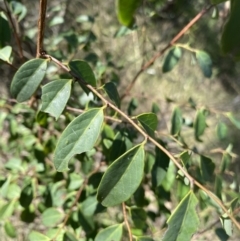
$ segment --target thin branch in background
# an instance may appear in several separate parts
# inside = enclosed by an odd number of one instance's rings
[[[182,172],[190,182],[190,186],[192,190],[194,184],[197,186],[207,194],[210,198],[216,202],[223,211],[225,213],[226,213],[239,230],[240,230],[240,224],[234,217],[227,209],[222,202],[216,195],[206,188],[190,175],[182,166],[180,162],[166,149],[153,138],[151,137],[137,124],[126,114],[113,104],[105,99],[95,88],[90,85],[85,83],[83,80],[78,77],[77,77],[63,64],[50,55],[46,54],[42,56],[50,59],[63,69],[73,76],[78,82],[82,84],[83,84],[84,82],[86,87],[90,90],[109,107],[115,111],[119,114],[135,128],[140,134],[144,136],[144,138],[151,142],[153,144],[166,154],[177,167],[178,169],[182,171]]]
[[[145,64],[143,64],[141,68],[134,77],[133,79],[127,87],[125,92],[121,97],[121,99],[123,99],[128,95],[135,84],[139,76],[147,69],[160,57],[170,48],[181,38],[182,38],[185,33],[196,23],[199,19],[213,7],[213,5],[211,5],[206,8],[205,8],[200,12],[183,28],[167,45],[159,52],[155,55]]]
[[[46,15],[47,1],[48,0],[40,0],[40,8],[38,24],[38,33],[37,44],[37,48],[36,57],[40,57],[41,56],[43,51],[44,51],[43,47],[44,31]]]
[[[130,226],[128,222],[126,210],[126,206],[124,202],[122,204],[122,208],[123,212],[124,220],[128,233],[129,239],[129,241],[132,241],[132,235]]]
[[[19,52],[18,53],[20,58],[22,59],[24,58],[23,53],[21,42],[20,38],[19,38],[17,30],[16,25],[17,20],[15,19],[13,19],[13,17],[9,8],[8,3],[6,0],[4,0],[4,2],[6,9],[6,13],[9,20],[12,26],[13,31],[14,35],[18,48]]]
[[[12,63],[5,61],[1,59],[0,60],[1,61],[6,64],[13,68],[15,70],[19,69],[12,64]]]

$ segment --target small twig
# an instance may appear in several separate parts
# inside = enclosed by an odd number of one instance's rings
[[[15,24],[12,16],[12,15],[7,2],[8,1],[4,0],[4,2],[6,9],[6,13],[10,22],[12,26],[14,35],[19,51],[19,53],[18,53],[20,58],[22,59],[24,58],[23,54],[22,45],[21,47],[21,42],[16,29],[16,24],[15,26],[16,20],[15,20]]]
[[[134,240],[132,238],[132,236],[131,229],[127,218],[126,207],[125,203],[123,201],[122,206],[122,208],[124,219],[125,224],[128,232],[129,240],[130,241]]]
[[[47,1],[48,0],[40,0],[40,8],[38,24],[38,32],[37,45],[37,49],[36,56],[39,57],[42,55],[43,47],[44,31],[46,15]]]
[[[171,47],[193,26],[203,15],[213,7],[213,5],[211,5],[206,8],[205,8],[200,12],[183,28],[167,45],[159,52],[155,55],[144,65],[143,64],[140,70],[139,70],[133,79],[127,87],[125,92],[121,97],[121,99],[124,99],[130,92],[137,80],[139,76],[155,62],[157,58],[158,58],[161,56]]]

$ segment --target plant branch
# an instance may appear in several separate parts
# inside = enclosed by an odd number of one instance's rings
[[[23,57],[24,59],[23,52],[20,39],[17,32],[16,25],[16,19],[12,20],[14,19],[13,18],[7,2],[8,1],[4,0],[4,2],[6,9],[6,13],[10,22],[11,23],[14,35],[19,51],[18,53],[20,58],[23,59]],[[13,21],[15,20],[15,22]]]
[[[125,224],[127,228],[129,239],[129,241],[130,241],[134,240],[132,239],[132,235],[129,223],[127,219],[126,206],[124,202],[122,203],[122,207],[124,219]]]
[[[161,51],[156,54],[145,64],[143,64],[141,68],[134,77],[133,79],[127,87],[125,92],[121,97],[121,99],[123,99],[128,95],[135,84],[139,76],[147,69],[160,57],[171,47],[181,38],[182,38],[185,33],[200,19],[203,15],[211,9],[214,5],[211,5],[201,10],[185,27],[168,43]]]
[[[40,0],[40,8],[38,24],[38,32],[37,45],[37,49],[36,56],[39,57],[42,55],[43,49],[44,30],[45,25],[46,13],[47,4],[47,0]]]
[[[106,100],[95,88],[90,85],[85,83],[83,80],[76,76],[64,65],[53,57],[49,55],[43,55],[47,58],[49,58],[63,69],[73,76],[78,81],[82,84],[83,84],[84,82],[86,87],[90,90],[105,103],[107,104],[107,106],[114,110],[130,123],[138,132],[144,136],[144,138],[148,140],[156,146],[166,154],[170,159],[182,172],[189,180],[191,189],[193,189],[194,184],[207,193],[208,196],[218,204],[221,208],[229,217],[239,230],[240,230],[240,225],[230,212],[227,209],[219,198],[206,188],[198,182],[185,170],[174,156],[166,149],[153,138],[151,137],[136,123],[126,114],[113,104]]]

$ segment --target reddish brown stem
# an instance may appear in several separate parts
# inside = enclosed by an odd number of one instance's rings
[[[46,16],[47,0],[40,0],[40,8],[38,24],[38,33],[37,44],[37,48],[36,57],[40,57],[42,55],[43,47],[44,32],[45,20]]]
[[[121,99],[123,99],[128,95],[135,84],[139,76],[155,62],[157,58],[158,58],[161,56],[171,47],[190,29],[203,15],[213,7],[213,5],[211,5],[206,8],[205,8],[200,12],[183,28],[167,45],[159,52],[155,55],[145,64],[143,64],[141,68],[134,77],[130,84],[126,87],[126,91],[125,92],[121,97]]]

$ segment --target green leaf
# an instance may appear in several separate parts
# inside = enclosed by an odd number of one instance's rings
[[[77,241],[79,240],[75,237],[76,236],[71,233],[67,231],[66,231],[64,235],[64,236],[63,240],[66,241]]]
[[[200,162],[201,173],[204,180],[205,181],[211,181],[213,178],[214,171],[215,167],[215,165],[210,158],[209,158],[205,156],[201,155]]]
[[[231,162],[231,158],[232,159],[230,154],[225,152],[222,157],[222,160],[220,168],[220,172],[223,174],[226,169],[228,169],[229,166]]]
[[[32,183],[30,183],[24,187],[21,193],[19,201],[22,207],[26,208],[29,207],[29,206],[31,203],[33,199],[33,188]]]
[[[172,47],[166,56],[164,60],[164,62],[162,68],[162,72],[165,73],[170,71],[176,66],[180,59],[182,55],[182,51],[181,48],[177,47],[173,47],[173,49]]]
[[[10,221],[6,221],[8,222],[5,222],[4,227],[5,231],[8,236],[12,238],[16,238],[17,236],[16,230],[15,228]]]
[[[80,154],[81,153],[86,152],[92,149],[100,133],[104,118],[103,112],[103,108],[95,108],[87,111],[76,118],[68,125],[61,135],[56,147],[53,160],[55,167],[58,171],[64,171],[68,169],[68,163],[70,159],[76,154]]]
[[[82,60],[72,60],[74,61],[69,62],[69,67],[72,73],[77,76],[80,80],[84,81],[85,83],[90,85],[94,87],[96,87],[96,79],[94,74],[89,64],[86,62]],[[87,94],[91,92],[90,91],[85,85],[81,84],[81,86],[83,89]]]
[[[131,195],[135,192],[140,184],[143,177],[144,169],[144,149],[143,144],[136,146],[131,149],[125,153],[116,160],[109,166],[102,179],[99,186],[97,196],[98,201],[102,203],[102,205],[107,207],[116,205],[121,203],[129,199]]]
[[[194,232],[198,229],[199,223],[198,215],[197,214],[195,208],[198,202],[197,198],[196,197],[192,191],[190,191],[186,196],[179,204],[170,217],[167,222],[168,224],[168,228],[162,240],[163,241],[187,241],[191,240],[191,238]]]
[[[46,209],[43,213],[41,218],[43,225],[45,225],[47,227],[53,227],[60,223],[62,220],[64,216],[64,214],[65,213],[61,212],[55,208],[50,208]]]
[[[134,224],[135,228],[144,229],[146,228],[146,223],[147,215],[146,211],[143,208],[133,207],[129,210],[131,210],[131,217]]]
[[[131,27],[133,25],[134,21],[134,14],[141,1],[139,0],[116,0],[116,7],[117,15],[119,22],[123,25],[127,27]]]
[[[221,38],[221,44],[222,52],[225,54],[230,54],[238,58],[240,57],[240,48],[239,44],[240,40],[240,33],[239,35],[240,29],[239,23],[240,9],[240,1],[238,0],[231,0],[231,5],[230,3],[231,9],[229,18],[227,21],[224,27],[223,32]]]
[[[16,200],[12,200],[12,201],[5,204],[0,207],[0,220],[3,220],[11,216],[14,210],[14,205],[15,207]]]
[[[0,59],[2,59],[2,60],[7,62],[10,63],[10,57],[12,52],[12,48],[11,46],[7,46],[1,49],[0,50]]]
[[[204,51],[197,51],[196,54],[196,58],[199,65],[203,73],[206,78],[210,78],[212,75],[212,62],[211,58],[208,53],[207,53]]]
[[[6,198],[9,190],[9,186],[11,181],[12,176],[10,174],[7,179],[3,184],[0,189],[0,197]]]
[[[110,99],[116,104],[119,109],[120,107],[120,101],[121,103],[120,97],[117,90],[116,86],[113,82],[109,82],[107,83],[106,83],[103,87]]]
[[[25,17],[27,13],[27,9],[24,5],[19,2],[15,1],[11,1],[9,5],[12,12],[17,18],[18,22],[19,22]]]
[[[47,61],[49,60],[39,59],[34,59],[27,62],[20,67],[14,76],[14,77],[11,84],[10,90],[13,97],[17,99],[18,102],[22,102],[28,100],[34,93],[37,89],[44,77],[46,72],[47,66]]]
[[[112,240],[116,241],[120,241],[122,238],[122,233],[123,229],[122,228],[122,224],[116,224],[118,225],[113,225],[106,228],[100,231],[95,238],[94,241],[112,241]]]
[[[226,115],[232,123],[236,128],[240,129],[240,120],[239,120],[235,117],[234,117],[232,113],[227,113]]]
[[[139,115],[136,117],[137,119],[140,123],[147,133],[149,135],[152,137],[154,137],[154,132],[156,131],[158,122],[156,114],[152,113],[146,113]]]
[[[51,241],[51,239],[44,235],[40,233],[35,231],[31,231],[31,232],[28,237],[29,239],[29,241]]]
[[[41,96],[42,102],[42,106],[41,111],[48,113],[55,117],[56,119],[57,120],[61,114],[65,107],[69,98],[71,93],[72,81],[71,79],[59,79],[61,80],[56,80],[49,83],[42,88],[42,98]]]
[[[216,175],[215,182],[215,186],[214,190],[215,188],[215,193],[217,197],[221,200],[222,200],[222,177],[220,175]]]
[[[217,124],[216,133],[217,131],[217,136],[220,140],[224,140],[222,139],[226,138],[228,132],[228,128],[226,124],[222,122],[220,122]]]
[[[5,43],[10,42],[11,38],[11,30],[9,26],[8,21],[4,18],[2,14],[0,14],[0,48],[2,48],[7,44]]]
[[[200,138],[201,134],[202,136],[204,132],[206,127],[207,127],[206,122],[206,118],[204,112],[204,110],[199,110],[197,113],[194,124],[194,132],[196,140],[201,141]]]
[[[182,125],[182,114],[181,110],[177,107],[176,107],[173,112],[171,120],[171,135],[178,135],[180,133]]]

